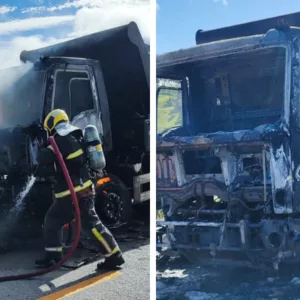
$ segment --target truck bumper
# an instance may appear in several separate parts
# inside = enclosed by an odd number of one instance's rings
[[[213,222],[181,221],[157,221],[156,240],[156,245],[157,251],[164,250],[170,252],[177,252],[189,257],[190,260],[196,262],[212,259],[212,261],[221,260],[231,262],[240,260],[249,261],[257,266],[263,264],[273,265],[274,269],[278,269],[279,264],[284,263],[300,263],[300,245],[299,232],[300,219],[289,219],[275,220],[264,220],[258,223],[251,223],[244,220],[234,223]]]
[[[134,203],[136,204],[150,200],[150,190],[144,191],[143,189],[143,185],[149,183],[150,183],[150,173],[145,174],[136,176],[133,177],[133,186],[134,192],[133,190],[134,199]]]

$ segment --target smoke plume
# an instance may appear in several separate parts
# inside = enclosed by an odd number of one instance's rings
[[[0,69],[12,66],[20,65],[19,55],[22,50],[31,50],[51,45],[88,34],[118,26],[125,25],[134,20],[138,25],[145,42],[149,43],[150,29],[150,0],[76,0],[74,1],[68,1],[59,6],[32,8],[27,8],[23,15],[29,17],[25,19],[15,20],[8,22],[0,22],[0,40],[2,35],[6,37],[15,36],[9,40],[0,42]],[[76,13],[72,15],[68,14],[64,15],[50,17],[45,14],[54,13],[71,7],[76,8]],[[36,34],[42,30],[47,33],[47,30],[52,33],[46,35]],[[45,15],[41,17],[40,14]]]

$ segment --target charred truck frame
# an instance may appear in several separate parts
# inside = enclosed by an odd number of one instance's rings
[[[197,46],[157,56],[157,105],[159,109],[161,93],[176,94],[178,111],[181,116],[175,127],[166,128],[157,134],[157,203],[163,209],[165,220],[158,222],[157,247],[177,251],[192,260],[196,258],[202,261],[225,261],[234,257],[243,261],[247,260],[257,265],[263,263],[270,264],[277,268],[280,262],[299,261],[300,245],[300,13],[293,14],[206,32],[199,30],[196,35]],[[166,233],[167,240],[162,239],[162,233]]]
[[[8,195],[0,200],[0,215],[12,205],[11,190],[13,195],[19,192],[27,178],[33,173],[36,155],[40,145],[46,140],[45,133],[41,126],[44,118],[52,109],[58,108],[66,110],[72,124],[84,129],[87,124],[96,125],[101,137],[106,160],[106,176],[102,177],[97,187],[96,210],[107,225],[114,226],[118,223],[131,220],[131,205],[150,200],[149,133],[150,94],[149,89],[149,46],[144,43],[137,25],[133,22],[127,25],[96,33],[49,47],[31,51],[23,51],[20,56],[21,61],[34,63],[25,73],[11,84],[1,89],[0,117],[0,133],[1,147],[0,160],[1,188]],[[40,178],[35,183],[30,195],[31,201],[27,201],[27,212],[37,215],[42,219],[51,203],[51,193],[44,179]],[[20,73],[24,66],[2,70],[2,81],[6,80],[7,74]]]

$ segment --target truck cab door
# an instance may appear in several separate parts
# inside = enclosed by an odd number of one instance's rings
[[[72,124],[83,130],[88,125],[93,125],[97,128],[105,150],[110,148],[111,141],[108,134],[105,137],[105,131],[102,120],[102,113],[100,105],[97,83],[93,67],[89,65],[79,64],[65,64],[54,64],[48,69],[46,90],[44,108],[44,118],[51,110],[59,108],[65,110],[69,117]]]

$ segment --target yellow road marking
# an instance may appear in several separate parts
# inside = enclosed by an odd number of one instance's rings
[[[105,273],[100,275],[78,283],[69,287],[56,292],[43,297],[36,299],[39,300],[56,300],[63,299],[64,297],[72,295],[88,288],[101,282],[115,278],[121,275],[121,273],[117,271],[118,272],[111,272]]]

